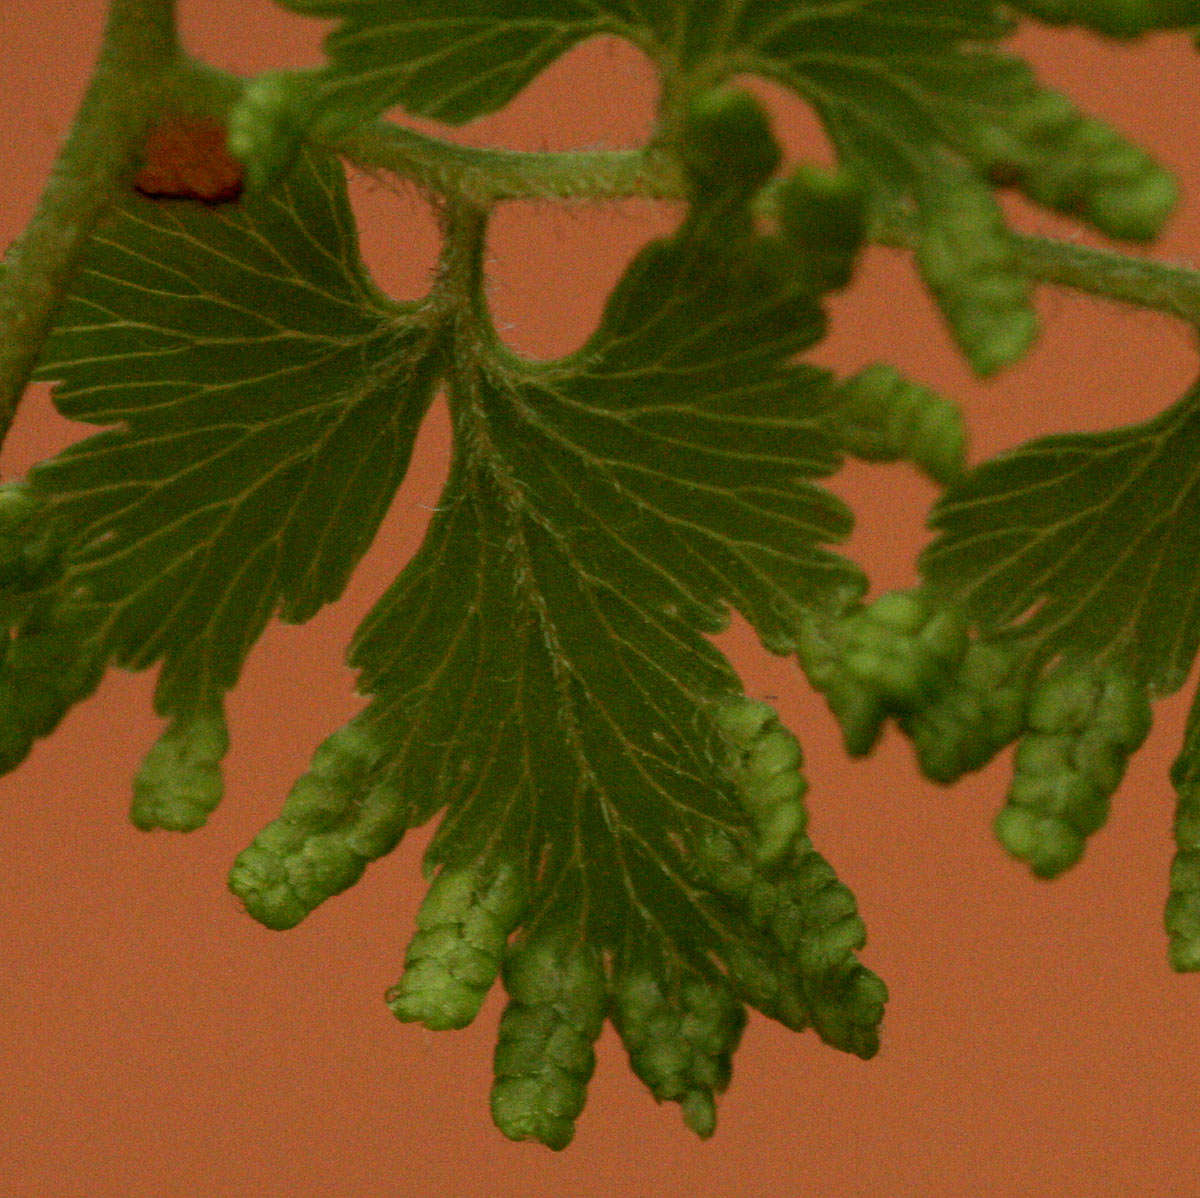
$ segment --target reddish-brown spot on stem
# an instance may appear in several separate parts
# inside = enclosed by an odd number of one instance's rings
[[[140,193],[154,199],[195,199],[210,205],[234,201],[242,194],[244,173],[241,165],[227,150],[225,125],[209,117],[173,116],[161,121],[151,129],[145,145],[144,162],[132,185]]]

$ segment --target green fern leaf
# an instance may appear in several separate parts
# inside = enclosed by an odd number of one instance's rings
[[[773,155],[719,162],[731,139],[718,136],[691,176],[694,203],[676,235],[646,246],[610,296],[599,329],[580,351],[558,362],[529,363],[498,344],[480,297],[472,329],[448,304],[396,305],[377,294],[358,261],[340,170],[309,151],[268,191],[219,208],[130,198],[100,231],[40,367],[64,415],[110,427],[35,469],[27,488],[0,504],[0,575],[9,572],[13,635],[1,676],[50,675],[57,690],[17,722],[23,738],[43,732],[109,662],[137,669],[162,662],[155,705],[171,722],[138,776],[133,817],[141,826],[197,827],[219,796],[220,700],[269,617],[302,621],[339,594],[402,477],[417,426],[438,381],[449,395],[456,439],[450,477],[422,548],[360,627],[350,651],[368,707],[320,746],[277,817],[236,860],[229,882],[251,916],[285,929],[354,882],[410,828],[445,810],[426,857],[436,876],[391,1005],[401,1018],[459,1027],[479,1009],[511,932],[520,937],[503,974],[512,1000],[501,1027],[493,1110],[505,1133],[561,1145],[571,1134],[609,997],[603,966],[633,943],[684,973],[863,1056],[875,1051],[884,990],[855,958],[865,934],[851,895],[806,840],[800,747],[769,709],[744,699],[735,674],[707,637],[740,611],[772,652],[795,652],[805,621],[845,610],[865,589],[860,571],[829,548],[850,529],[847,509],[815,482],[840,461],[820,417],[829,405],[830,375],[794,359],[823,333],[819,280],[834,280],[786,230],[760,232],[749,205]],[[684,1099],[689,1123],[707,1132],[726,1043],[698,1055]],[[16,530],[32,511],[56,530],[45,570],[3,536],[6,509]],[[711,838],[725,840],[751,878],[746,892],[697,864]],[[714,128],[731,116],[769,136],[753,105],[719,96],[693,118]],[[839,247],[849,255],[863,226],[842,196]],[[45,655],[70,632],[70,669]],[[803,173],[787,184],[802,208]]]
[[[947,491],[930,518],[941,534],[920,558],[924,577],[943,594],[964,605],[985,630],[1017,633],[1040,662],[1062,653],[1097,658],[1115,651],[1132,653],[1131,668],[1159,694],[1177,689],[1185,679],[1200,640],[1197,600],[1200,595],[1200,492],[1193,466],[1200,451],[1200,389],[1193,388],[1175,405],[1150,421],[1109,432],[1056,436],[1034,441],[982,464]]]
[[[811,481],[838,461],[819,421],[829,377],[790,361],[822,328],[810,275],[781,244],[708,193],[675,237],[647,246],[612,293],[600,329],[580,352],[557,363],[526,363],[495,347],[483,367],[461,354],[448,378],[457,442],[450,479],[421,550],[360,628],[350,653],[370,705],[322,749],[277,819],[238,860],[230,882],[251,913],[271,926],[289,926],[351,882],[408,827],[446,809],[426,858],[439,872],[392,1007],[403,1017],[451,1027],[474,1015],[515,916],[515,900],[493,919],[485,879],[500,861],[523,878],[525,941],[504,974],[513,1002],[502,1024],[493,1111],[505,1134],[565,1144],[584,1093],[596,1007],[605,1010],[605,987],[572,1015],[528,980],[578,966],[594,991],[596,963],[639,941],[656,960],[678,962],[713,985],[755,967],[757,982],[729,982],[740,995],[852,1052],[872,1052],[883,1000],[853,956],[864,938],[853,900],[805,840],[800,748],[769,708],[741,697],[734,674],[707,638],[736,606],[775,652],[793,651],[805,616],[842,608],[863,589],[859,572],[821,544],[845,533],[844,509]],[[778,898],[774,922],[696,868],[697,847],[716,832],[729,839]],[[690,1121],[704,1131],[711,1116],[698,1083],[687,1099]]]
[[[373,288],[360,263],[341,169],[325,160],[308,156],[274,193],[217,209],[131,197],[96,234],[81,274],[41,360],[37,377],[59,381],[54,400],[65,417],[110,427],[34,468],[27,489],[56,536],[61,563],[50,620],[68,620],[88,666],[41,715],[29,718],[34,735],[43,735],[64,706],[89,690],[98,667],[111,661],[134,670],[162,661],[155,706],[190,727],[235,682],[246,654],[272,615],[300,622],[340,593],[404,474],[419,420],[431,398],[438,337],[408,308],[388,302]],[[29,625],[13,645],[17,661],[42,653],[46,635]]]
[[[1012,6],[1048,23],[1059,24],[1081,24],[1113,37],[1130,38],[1152,30],[1179,26],[1200,25],[1200,4],[1195,0],[1011,0]]]
[[[647,14],[665,41],[674,22],[670,6],[657,0],[646,6],[634,0],[449,0],[432,9],[424,0],[279,0],[286,8],[309,17],[341,19],[324,44],[331,63],[326,88],[329,108],[372,116],[398,104],[415,114],[458,125],[504,106],[548,65],[579,41],[604,33],[641,39]]]

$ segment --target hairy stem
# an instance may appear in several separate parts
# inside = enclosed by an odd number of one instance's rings
[[[176,37],[174,0],[113,0],[97,65],[77,117],[56,162],[31,221],[21,238],[10,248],[0,272],[0,442],[4,437],[59,305],[79,263],[89,233],[131,173],[151,115],[162,103],[163,82],[182,57]]]
[[[484,302],[483,258],[485,250],[488,208],[462,200],[449,200],[440,213],[444,242],[431,299],[458,318],[460,339],[487,327],[486,306]]]
[[[644,149],[553,152],[524,152],[459,146],[382,120],[341,136],[326,146],[365,171],[384,170],[434,191],[483,208],[501,200],[573,198],[608,199],[631,196],[679,199],[683,194],[683,180],[675,164],[652,144]]]

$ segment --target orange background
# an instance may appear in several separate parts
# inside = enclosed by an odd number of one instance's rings
[[[7,1198],[484,1195],[1194,1195],[1200,1193],[1200,979],[1169,973],[1160,921],[1170,854],[1171,792],[1165,773],[1181,732],[1186,695],[1159,703],[1157,725],[1080,867],[1055,883],[1037,883],[993,844],[988,826],[1006,785],[1008,756],[947,793],[920,779],[895,734],[865,763],[844,760],[830,718],[789,661],[770,659],[738,628],[722,638],[755,695],[772,697],[806,744],[814,838],[857,894],[872,936],[864,957],[892,986],[883,1050],[867,1064],[752,1017],[713,1141],[700,1143],[684,1130],[674,1106],[657,1107],[630,1073],[617,1038],[607,1029],[575,1143],[563,1153],[505,1142],[489,1123],[487,1097],[498,993],[470,1030],[437,1034],[393,1021],[381,995],[397,975],[420,894],[421,831],[293,932],[269,933],[243,915],[223,884],[231,858],[275,812],[315,744],[360,706],[340,656],[351,630],[416,545],[447,465],[446,425],[440,410],[428,421],[411,474],[345,599],[303,628],[271,627],[232,700],[226,800],[206,828],[189,836],[139,833],[125,820],[132,774],[158,730],[149,710],[152,677],[115,674],[0,786],[0,1193]],[[903,256],[872,249],[854,291],[833,301],[833,334],[814,357],[845,371],[880,357],[965,401],[979,457],[1045,432],[1110,426],[1156,412],[1192,381],[1192,336],[1179,323],[1045,288],[1038,294],[1045,335],[1027,361],[986,385],[969,378]],[[534,355],[558,354],[583,340],[623,265],[648,236],[671,227],[669,206],[514,205],[499,214],[491,249],[491,300],[512,344]],[[101,0],[7,0],[0,12],[0,145],[4,146],[0,246],[20,232],[85,82],[104,14]],[[1080,35],[1035,30],[1017,39],[1046,79],[1151,147],[1200,196],[1195,109],[1200,59],[1183,36],[1119,46]],[[625,45],[598,41],[567,55],[505,112],[454,136],[530,149],[631,144],[649,124],[654,88],[645,62]],[[181,15],[189,48],[223,67],[244,71],[317,62],[321,24],[294,19],[263,0],[184,0]],[[834,483],[861,514],[852,549],[880,588],[911,583],[931,490],[905,469],[854,467]],[[368,262],[396,295],[420,293],[436,252],[431,220],[414,192],[356,177]],[[78,435],[35,388],[0,459],[6,478]],[[789,154],[829,157],[814,120],[793,100],[772,91]],[[1185,202],[1155,254],[1186,261],[1200,243],[1200,204]],[[1094,241],[1064,222],[1013,204],[1021,228]]]

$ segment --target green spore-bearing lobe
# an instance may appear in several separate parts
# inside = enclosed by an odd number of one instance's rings
[[[867,1059],[874,1055],[879,1045],[878,1030],[887,996],[886,984],[854,957],[867,936],[853,896],[826,861],[803,835],[793,842],[789,860],[764,869],[746,843],[716,832],[700,845],[696,858],[702,876],[738,910],[758,937],[745,934],[727,957],[729,981],[740,998],[796,1031],[811,1026],[827,1044]]]
[[[860,180],[848,171],[827,169],[802,163],[775,185],[771,194],[771,208],[783,240],[801,254],[817,289],[832,290],[846,286],[850,280],[854,263],[867,231],[867,194]]]
[[[1144,151],[1126,141],[1115,129],[1078,111],[1067,97],[1052,91],[1035,91],[1012,108],[1004,124],[976,129],[970,146],[991,180],[1019,187],[1028,198],[1053,210],[1084,220],[1111,238],[1145,242],[1154,239],[1179,197],[1175,180]]]
[[[38,378],[59,381],[54,403],[68,418],[109,427],[33,469],[29,493],[63,532],[63,571],[57,590],[87,629],[89,650],[97,660],[137,670],[162,661],[155,703],[160,713],[192,722],[234,684],[248,650],[272,616],[300,622],[341,593],[350,572],[369,543],[406,468],[417,426],[431,398],[437,357],[436,335],[408,308],[389,302],[372,286],[361,263],[341,168],[331,161],[306,154],[286,181],[270,194],[215,208],[129,197],[98,232],[38,368]]]
[[[631,1066],[657,1100],[679,1102],[687,1126],[704,1139],[712,1135],[716,1125],[714,1095],[723,1092],[731,1078],[732,1058],[745,1024],[745,1011],[727,984],[690,972],[672,971],[657,963],[654,968],[620,967],[613,983],[613,1021],[629,1053]]]
[[[725,202],[744,205],[777,169],[782,159],[782,152],[772,132],[769,118],[759,102],[747,92],[736,88],[718,88],[693,98],[681,130],[679,153],[691,186],[692,204],[701,204],[713,197],[721,197]]]
[[[961,612],[936,603],[919,591],[886,592],[848,622],[846,667],[877,690],[890,708],[902,710],[921,706],[944,686],[947,672],[959,664],[967,647],[967,629]]]
[[[4,615],[8,617],[19,612],[28,596],[54,580],[58,566],[58,555],[53,526],[46,519],[40,503],[31,495],[29,487],[23,482],[0,484],[0,601]]]
[[[853,604],[845,617],[816,615],[803,622],[797,648],[797,658],[810,684],[823,695],[841,730],[846,751],[852,756],[862,756],[869,753],[877,741],[888,713],[886,705],[878,689],[846,668],[844,662],[846,647],[844,625],[860,608]]]
[[[1020,273],[1016,252],[999,207],[989,188],[966,166],[948,164],[921,180],[921,200],[918,206],[919,242],[916,249],[916,263],[950,326],[959,345],[978,375],[987,375],[1020,358],[1036,337],[1036,319],[1030,304],[1030,282]]]
[[[930,779],[947,785],[965,774],[980,768],[1024,730],[1026,707],[1032,683],[1026,655],[1016,642],[995,643],[973,638],[956,669],[932,702],[900,715],[897,722],[912,742],[921,771]]]
[[[757,858],[763,864],[773,864],[785,856],[805,829],[808,820],[802,799],[808,787],[802,772],[803,756],[799,742],[782,724],[773,709],[765,703],[732,697],[719,703],[714,712],[714,720],[726,740],[730,755],[730,773],[738,793],[755,826]]]
[[[1169,874],[1169,891],[1164,914],[1164,923],[1168,936],[1168,954],[1171,967],[1180,973],[1200,971],[1200,692],[1196,693],[1191,706],[1180,753],[1171,769],[1171,779],[1177,792],[1173,828],[1176,850]]]
[[[1027,862],[1036,876],[1054,877],[1077,862],[1088,838],[1108,819],[1109,799],[1120,783],[1130,754],[1140,746],[1150,728],[1151,713],[1145,685],[1120,665],[1100,666],[1090,662],[1064,662],[1033,688],[1026,717],[1026,732],[1018,744],[1007,804],[996,817],[996,835],[1008,851]]]
[[[264,192],[289,171],[298,158],[305,135],[318,116],[320,109],[320,76],[317,71],[269,71],[248,81],[229,113],[227,141],[229,151],[244,164],[247,191]]]
[[[55,595],[42,595],[29,604],[5,636],[3,663],[0,667],[0,767],[5,773],[22,763],[36,739],[50,734],[73,705],[90,695],[101,681],[103,669],[90,638],[91,626],[70,604],[56,601]]]
[[[406,828],[404,800],[381,778],[379,766],[385,751],[361,716],[334,732],[315,751],[309,770],[293,784],[280,815],[258,834],[253,843],[239,854],[229,875],[229,888],[244,902],[247,912],[266,926],[280,931],[296,925],[321,903],[356,882],[368,863],[392,850]]]
[[[876,742],[886,716],[912,714],[933,704],[951,683],[969,646],[967,624],[961,611],[917,590],[888,592],[869,605],[853,607],[839,617],[816,615],[807,620],[798,647],[798,658],[810,682],[823,693],[840,724],[847,751],[856,756],[868,753]]]
[[[598,1038],[607,1009],[607,984],[600,957],[589,945],[579,943],[569,932],[538,931],[511,949],[504,966],[504,984],[510,999],[501,1018],[495,1056],[491,1106],[494,1122],[512,1140],[536,1140],[558,1151],[573,1139],[575,1121],[584,1107],[587,1085],[595,1066],[594,1042]]]
[[[962,604],[986,633],[1018,635],[1039,665],[1061,654],[1097,658],[1113,652],[1130,655],[1130,668],[1157,693],[1170,693],[1184,682],[1200,641],[1200,480],[1194,465],[1200,458],[1200,391],[1194,386],[1180,401],[1152,420],[1106,432],[1052,436],[1028,443],[982,464],[949,489],[934,509],[930,522],[941,534],[921,556],[922,575],[936,591]]]
[[[187,717],[174,719],[146,756],[135,778],[131,820],[136,826],[145,830],[160,828],[178,831],[190,831],[201,826],[220,801],[223,785],[220,764],[228,748],[229,738],[221,706],[215,704],[207,709],[197,710]]]
[[[928,388],[908,379],[890,365],[875,363],[840,383],[826,419],[829,429],[848,453],[868,461],[888,462],[909,460],[934,481],[946,487],[958,479],[964,471],[967,433],[960,406]]]
[[[519,871],[505,862],[489,869],[443,869],[431,886],[417,916],[418,931],[410,943],[401,980],[388,994],[388,1005],[399,1020],[420,1022],[433,1030],[465,1027],[473,1020],[500,970],[507,939],[523,914],[527,889]]]

